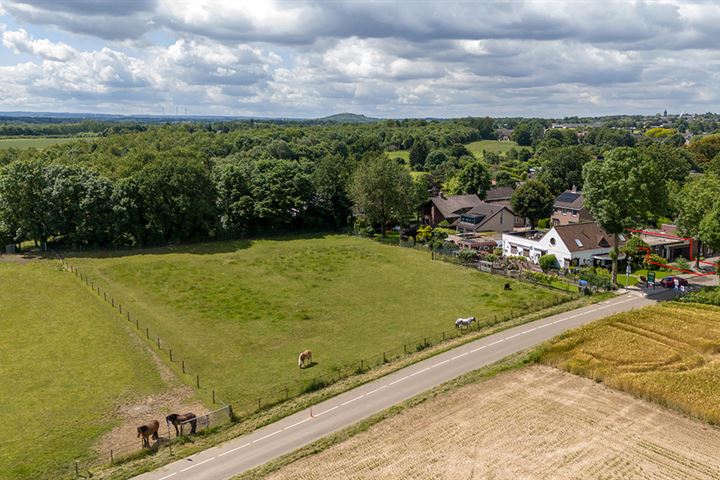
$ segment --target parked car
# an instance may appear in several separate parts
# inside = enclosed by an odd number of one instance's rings
[[[660,279],[660,285],[665,288],[670,288],[674,287],[676,278],[679,281],[678,286],[688,286],[688,281],[682,277],[672,276],[668,276]]]

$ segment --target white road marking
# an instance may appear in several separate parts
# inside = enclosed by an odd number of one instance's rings
[[[464,353],[457,355],[451,358],[451,360],[455,360],[464,356],[468,355],[468,352],[464,352]]]
[[[408,376],[404,376],[406,377],[401,378],[390,383],[387,385],[391,386],[395,384],[403,381],[410,377]],[[347,402],[345,403],[349,403],[351,402]],[[360,398],[362,397],[357,397]],[[340,404],[343,405],[345,404]]]
[[[329,409],[319,413],[314,416],[317,417],[318,417],[330,412],[340,407],[337,405]]]
[[[487,348],[487,346],[483,345],[485,346],[481,346],[470,351],[470,353],[474,353],[480,350]]]
[[[273,436],[282,432],[282,430],[279,430],[264,436],[260,438],[253,441],[252,442],[253,444],[261,441]]]
[[[446,360],[436,363],[438,364],[433,365],[433,367],[436,367],[442,365],[451,361],[451,359],[446,359]]]
[[[250,445],[250,443],[246,443],[246,444],[240,446],[227,451],[222,453],[217,456],[220,457],[229,454],[233,452],[241,449]]]
[[[177,474],[179,472],[175,472],[171,474],[160,478],[159,480],[165,480]]]
[[[180,472],[184,472],[201,465],[211,461],[215,459],[217,457],[213,457],[208,459],[193,465],[186,468],[180,470]]]
[[[286,427],[282,430],[286,430],[297,426],[311,420],[313,418],[309,417],[305,419],[289,426]],[[357,397],[360,398],[362,397]]]
[[[377,392],[378,391],[383,389],[387,387],[387,385],[384,385],[376,389],[366,393],[365,395],[368,396]]]
[[[352,400],[348,400],[347,402],[343,403],[340,404],[341,407],[343,407],[349,403],[351,403],[355,401],[355,400],[359,400],[366,395],[363,394],[358,397],[353,398]],[[401,380],[405,380],[406,377]],[[307,420],[303,420],[303,422],[305,421]],[[300,423],[302,423],[301,421]]]

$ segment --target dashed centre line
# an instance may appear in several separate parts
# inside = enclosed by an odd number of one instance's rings
[[[631,301],[634,299],[632,297],[615,303],[608,303],[603,306],[565,317],[551,322],[545,323],[497,340],[486,345],[479,346],[471,350],[456,355],[388,383],[368,392],[346,401],[308,418],[307,418],[250,442],[231,449],[216,456],[169,474],[158,480],[166,480],[182,472],[187,471],[204,464],[264,440],[290,429],[298,426],[315,418],[329,413],[341,407],[347,405],[377,392],[388,387],[404,381],[411,377],[421,374],[433,368],[440,366],[468,355],[517,337],[528,334],[537,330],[607,308]]]
[[[184,472],[199,466],[203,464],[207,463],[217,458],[218,457],[213,457],[188,467],[180,470],[180,472]]]

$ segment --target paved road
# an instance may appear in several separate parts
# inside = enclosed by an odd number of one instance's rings
[[[632,292],[604,302],[521,325],[472,342],[407,367],[381,378],[285,418],[251,433],[198,453],[135,478],[145,480],[216,480],[227,479],[319,439],[463,374],[493,363],[503,358],[549,339],[567,330],[616,313],[646,306],[673,293],[663,292],[650,298]]]

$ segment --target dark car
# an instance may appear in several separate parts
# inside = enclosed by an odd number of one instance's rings
[[[678,286],[688,286],[688,281],[683,278],[675,276],[667,276],[660,280],[660,286],[667,288],[671,288],[675,286],[675,280],[678,279]]]

